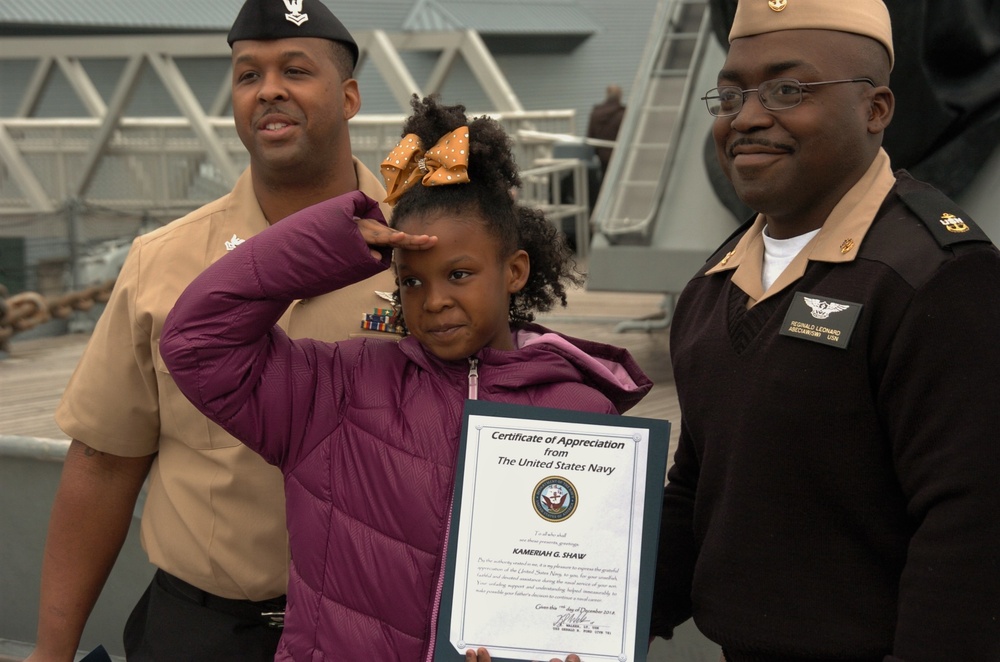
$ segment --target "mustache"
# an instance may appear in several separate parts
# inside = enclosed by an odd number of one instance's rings
[[[741,137],[731,143],[726,150],[728,156],[733,157],[735,148],[750,146],[755,146],[778,151],[790,152],[794,151],[791,145],[784,144],[775,142],[757,137]]]
[[[275,115],[288,117],[299,121],[295,114],[279,105],[271,105],[263,109],[256,117],[256,121],[259,122],[271,116],[275,116]]]

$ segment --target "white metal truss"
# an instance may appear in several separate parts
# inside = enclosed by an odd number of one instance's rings
[[[0,117],[0,213],[51,212],[69,199],[89,199],[102,166],[107,166],[112,156],[120,161],[115,168],[157,188],[156,181],[165,178],[164,168],[150,166],[150,151],[185,154],[188,162],[179,168],[175,162],[168,167],[173,171],[209,173],[222,191],[230,188],[245,165],[246,158],[227,113],[231,82],[230,70],[220,79],[218,91],[207,109],[201,105],[177,63],[180,58],[228,57],[230,53],[224,34],[181,35],[0,38],[0,60],[35,60],[34,69],[12,117]],[[354,32],[361,54],[359,68],[371,61],[399,104],[402,117],[409,113],[411,96],[440,93],[455,63],[462,58],[499,115],[513,117],[525,114],[522,105],[476,31],[397,33],[373,30]],[[183,116],[157,119],[128,118],[124,114],[142,76],[149,70],[155,74]],[[88,116],[58,120],[38,118],[35,114],[55,69],[61,70]],[[82,64],[87,59],[123,60],[125,64],[109,99],[104,100]],[[413,52],[438,53],[437,61],[423,87],[416,81],[400,53]],[[566,124],[532,124],[532,128],[566,131]],[[384,117],[392,132],[398,132],[401,117]],[[375,149],[384,154],[385,141],[380,130]],[[162,205],[171,206],[172,196],[164,192]],[[155,149],[149,145],[153,133],[160,137]],[[358,117],[351,123],[373,125]],[[147,139],[127,140],[143,132]]]

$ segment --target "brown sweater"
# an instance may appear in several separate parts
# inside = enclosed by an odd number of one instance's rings
[[[679,298],[672,324],[671,353],[683,417],[680,443],[665,492],[652,634],[670,637],[675,626],[693,614],[698,628],[723,647],[730,661],[993,661],[1000,660],[1000,353],[1000,253],[987,241],[970,241],[944,246],[928,231],[934,222],[923,221],[899,196],[933,196],[933,190],[900,173],[853,262],[837,264],[811,262],[802,280],[747,310],[745,294],[730,282],[731,272],[695,276]],[[793,300],[804,293],[863,305],[846,350],[779,333]],[[736,244],[736,236],[707,263],[713,265]]]

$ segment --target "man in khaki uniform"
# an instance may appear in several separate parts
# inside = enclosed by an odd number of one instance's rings
[[[148,474],[149,487],[142,519],[142,543],[158,572],[128,621],[124,642],[130,660],[272,660],[278,640],[287,578],[287,541],[281,473],[197,412],[177,389],[160,358],[158,347],[162,321],[185,286],[211,263],[272,223],[308,205],[358,188],[379,201],[386,196],[381,184],[351,153],[347,122],[361,107],[357,83],[352,77],[359,51],[349,32],[319,0],[307,0],[294,12],[281,0],[247,0],[228,37],[233,50],[233,109],[238,132],[251,157],[251,166],[239,179],[231,193],[158,230],[136,239],[105,311],[56,412],[56,419],[72,441],[53,509],[44,559],[37,648],[29,660],[72,660],[84,626],[124,540],[139,491]],[[345,289],[291,306],[279,323],[293,337],[314,337],[334,342],[361,332],[364,313],[387,304],[375,293],[395,288],[387,273]]]

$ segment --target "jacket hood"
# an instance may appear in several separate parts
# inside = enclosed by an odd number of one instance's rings
[[[556,332],[536,324],[528,324],[514,332],[516,350],[504,351],[486,347],[477,352],[479,384],[482,390],[515,390],[549,384],[576,382],[592,387],[610,400],[619,414],[628,411],[648,393],[653,384],[626,349],[603,343],[577,338]],[[457,384],[465,385],[470,367],[467,361],[445,361],[431,354],[414,337],[408,337],[399,342],[400,349],[415,363],[424,369],[444,372],[453,376]]]

